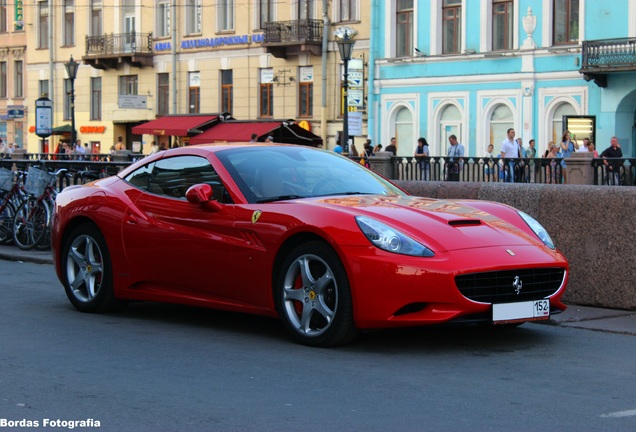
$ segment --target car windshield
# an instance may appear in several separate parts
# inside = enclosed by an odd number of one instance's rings
[[[232,176],[248,201],[252,203],[257,203],[300,198],[339,195],[375,194],[388,195],[400,195],[402,191],[358,163],[329,151],[299,146],[255,146],[223,150],[216,153],[221,162]]]

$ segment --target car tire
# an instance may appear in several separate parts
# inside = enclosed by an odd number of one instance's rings
[[[62,281],[67,297],[76,309],[83,312],[108,312],[118,309],[120,303],[114,298],[112,271],[112,264],[105,239],[97,227],[92,224],[83,224],[73,229],[63,246],[61,259]]]
[[[340,345],[350,342],[358,333],[354,323],[351,290],[344,266],[335,251],[322,241],[312,241],[298,246],[285,258],[282,264],[275,290],[276,307],[285,327],[294,340],[305,345],[320,347]]]

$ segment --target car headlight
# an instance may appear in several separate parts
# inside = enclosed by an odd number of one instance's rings
[[[541,241],[547,246],[552,249],[556,249],[556,248],[550,236],[542,225],[537,221],[529,215],[521,211],[518,211],[519,214]]]
[[[385,224],[364,216],[357,216],[355,219],[362,232],[371,243],[382,250],[399,254],[414,256],[430,257],[434,256],[433,251],[402,233],[392,228]]]

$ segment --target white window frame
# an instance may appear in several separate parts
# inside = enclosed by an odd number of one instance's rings
[[[217,8],[217,31],[222,32],[233,31],[235,27],[235,21],[234,17],[235,9],[235,5],[234,0],[216,0]]]
[[[386,35],[385,40],[385,52],[388,58],[392,58],[396,57],[397,47],[397,24],[396,20],[397,8],[397,2],[394,0],[385,0],[385,9],[386,13],[384,18],[385,22],[384,26]],[[413,49],[417,48],[423,50],[423,48],[417,46],[418,41],[419,15],[419,0],[414,0],[413,11]],[[410,56],[415,56],[414,51]]]

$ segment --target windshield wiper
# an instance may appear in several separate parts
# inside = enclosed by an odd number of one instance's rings
[[[257,200],[256,203],[263,203],[279,201],[290,200],[302,198],[306,198],[304,196],[294,195],[283,195],[279,196],[269,197]]]

